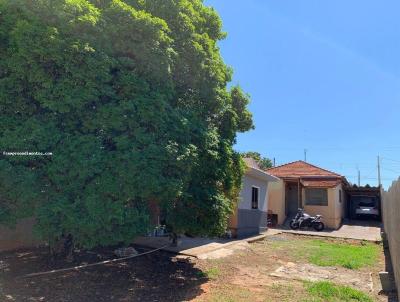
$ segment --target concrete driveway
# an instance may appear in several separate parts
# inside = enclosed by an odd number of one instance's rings
[[[364,240],[368,241],[381,242],[381,222],[364,220],[344,220],[342,226],[337,230],[326,230],[322,232],[318,232],[310,229],[296,230],[292,230],[285,226],[279,227],[277,229],[283,232],[297,234],[319,236],[324,237],[328,237],[348,239]]]

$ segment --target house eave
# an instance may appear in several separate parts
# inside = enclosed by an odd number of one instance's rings
[[[280,179],[263,171],[252,167],[248,167],[245,174],[268,182],[276,182],[280,181]]]

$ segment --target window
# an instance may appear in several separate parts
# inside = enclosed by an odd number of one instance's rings
[[[259,188],[257,187],[252,187],[252,194],[251,205],[252,209],[258,209],[259,199]]]
[[[305,190],[306,196],[306,205],[310,205],[327,206],[328,204],[328,194],[327,189],[305,188],[307,189]]]

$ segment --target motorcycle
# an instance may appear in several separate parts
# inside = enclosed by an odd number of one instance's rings
[[[322,215],[311,216],[306,213],[305,213],[303,209],[298,209],[298,211],[294,219],[291,220],[290,224],[290,228],[294,230],[299,229],[303,227],[311,227],[315,229],[316,231],[320,231],[324,230],[325,226],[323,222],[321,221],[322,217]]]

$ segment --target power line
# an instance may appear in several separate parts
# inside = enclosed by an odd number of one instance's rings
[[[400,164],[400,161],[398,160],[391,159],[386,157],[382,157],[382,159],[388,160],[394,162],[395,162]]]
[[[374,167],[373,169],[369,170],[369,173],[364,173],[367,175],[364,177],[369,177],[376,172],[376,168]]]
[[[400,171],[398,171],[386,168],[382,167],[382,169],[388,171],[400,174]]]
[[[365,177],[361,176],[360,179],[363,180],[378,180],[378,178],[376,177]],[[344,177],[349,178],[357,179],[358,177],[358,175],[347,175]],[[393,178],[381,178],[381,180],[393,180]]]
[[[310,151],[310,149],[315,150],[353,150],[356,148],[362,149],[363,148],[368,148],[372,146],[359,146],[353,147],[355,146],[351,147],[319,147],[309,148]],[[274,147],[272,146],[267,149],[272,150],[300,150],[303,148],[297,147]],[[400,146],[396,146],[392,147],[379,147],[379,150],[399,150],[400,148]]]

